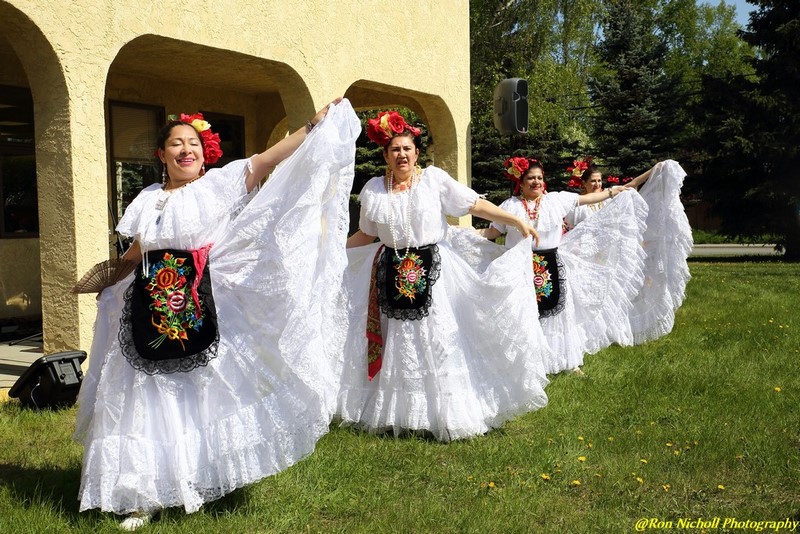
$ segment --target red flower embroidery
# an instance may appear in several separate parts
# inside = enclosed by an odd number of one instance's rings
[[[158,288],[163,289],[169,289],[173,287],[178,280],[179,277],[178,272],[173,269],[169,268],[161,268],[156,274],[155,281]]]
[[[169,294],[167,298],[167,304],[170,310],[175,313],[179,313],[183,311],[186,307],[187,301],[185,293],[178,291],[176,291]]]

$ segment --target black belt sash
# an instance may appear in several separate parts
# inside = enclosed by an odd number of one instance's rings
[[[401,259],[397,257],[394,249],[384,247],[377,267],[376,276],[378,288],[378,300],[381,312],[392,318],[404,320],[418,320],[428,315],[432,299],[432,288],[440,274],[441,268],[440,254],[436,244],[408,249],[407,255]]]
[[[132,366],[149,374],[188,371],[203,365],[216,356],[219,337],[209,269],[207,261],[209,247],[193,251],[171,250],[157,250],[147,252],[148,273],[144,273],[141,263],[137,268],[135,278],[125,295],[125,303],[119,335],[122,351]]]
[[[540,317],[554,316],[562,311],[564,307],[563,297],[566,291],[565,281],[561,276],[563,265],[558,258],[557,248],[532,251],[533,274],[536,297]]]

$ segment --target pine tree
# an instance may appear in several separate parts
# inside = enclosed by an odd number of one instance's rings
[[[603,22],[603,38],[595,48],[601,66],[590,80],[590,92],[596,113],[593,132],[597,155],[609,164],[616,173],[634,175],[647,169],[670,152],[668,143],[675,133],[675,127],[667,103],[673,98],[675,85],[665,73],[666,45],[656,31],[656,12],[653,6],[635,0],[611,0],[607,4]]]

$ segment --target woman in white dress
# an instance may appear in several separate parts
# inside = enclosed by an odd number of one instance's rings
[[[441,441],[473,437],[486,432],[514,416],[546,405],[544,361],[548,351],[535,311],[529,250],[536,232],[520,218],[499,209],[433,165],[423,171],[417,166],[419,131],[395,112],[382,112],[368,123],[368,136],[382,147],[387,167],[386,175],[373,178],[362,188],[359,230],[348,239],[349,266],[346,278],[351,314],[338,407],[342,422],[373,433],[419,431]],[[469,213],[514,227],[520,236],[520,246],[512,248],[483,269],[475,269],[454,252],[445,238],[449,229],[446,216],[462,216]]]
[[[687,259],[693,245],[691,230],[680,197],[680,192],[686,173],[675,160],[666,160],[658,163],[647,171],[627,182],[627,186],[637,188],[648,207],[648,213],[642,245],[646,255],[644,270],[644,284],[634,300],[634,307],[627,316],[630,322],[633,343],[637,344],[655,339],[670,332],[674,324],[674,316],[683,301],[686,285],[690,277]],[[566,217],[569,227],[574,228],[605,206],[605,200],[595,204],[577,205]],[[602,175],[596,167],[589,165],[581,175],[582,195],[602,190]]]
[[[204,173],[204,162],[219,158],[218,141],[200,114],[171,121],[162,131],[157,153],[164,167],[164,183],[146,187],[127,208],[116,231],[136,239],[124,258],[139,264],[134,274],[101,292],[89,368],[81,389],[75,437],[85,447],[80,492],[80,510],[95,508],[128,516],[120,526],[129,531],[147,524],[159,509],[181,505],[187,513],[242,486],[281,471],[311,453],[317,440],[327,431],[334,407],[331,392],[337,390],[331,363],[344,338],[337,342],[335,323],[347,317],[334,306],[328,287],[339,287],[346,264],[347,198],[352,184],[355,141],[361,126],[348,102],[338,100],[316,114],[307,125],[258,155]],[[257,184],[275,169],[260,191]]]
[[[515,183],[518,194],[504,201],[500,207],[529,221],[539,232],[540,242],[531,246],[536,298],[542,327],[553,355],[545,364],[548,374],[569,370],[579,371],[585,354],[593,353],[613,343],[630,344],[633,339],[625,316],[633,307],[632,300],[642,286],[644,255],[640,245],[647,209],[638,194],[622,186],[583,195],[571,192],[546,193],[543,166],[535,159],[517,157],[506,160],[505,175]],[[563,230],[564,217],[579,206],[602,202],[606,203],[602,217],[595,217],[565,234]],[[505,247],[515,247],[522,238],[516,230],[495,221],[482,235],[492,241],[505,233]]]
[[[604,191],[602,174],[599,169],[588,163],[580,174],[576,177],[573,169],[573,176],[568,186],[572,187],[579,184],[580,194],[582,195]],[[578,205],[566,215],[566,219],[569,229],[574,228],[581,221],[587,218],[604,206],[605,200],[599,202],[588,204]],[[579,164],[583,162],[576,161],[575,164]],[[572,168],[567,168],[568,171]]]

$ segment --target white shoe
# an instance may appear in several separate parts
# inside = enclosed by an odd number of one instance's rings
[[[150,523],[154,515],[154,512],[133,512],[119,524],[119,529],[126,531],[134,531],[145,526]]]
[[[580,367],[576,367],[570,370],[571,373],[578,376],[585,376],[585,374]]]

